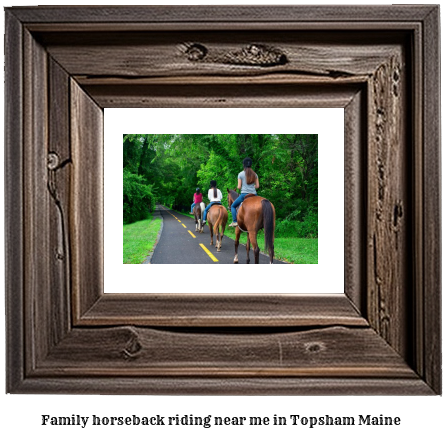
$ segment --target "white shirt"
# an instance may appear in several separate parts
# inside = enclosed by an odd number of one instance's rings
[[[211,203],[212,202],[221,202],[222,198],[222,194],[220,190],[218,188],[217,191],[217,197],[214,197],[213,190],[213,188],[210,188],[208,192],[208,197]]]

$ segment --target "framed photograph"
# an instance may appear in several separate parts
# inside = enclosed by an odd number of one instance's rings
[[[148,7],[6,7],[5,132],[5,196],[7,351],[7,393],[229,394],[441,394],[440,66],[438,6],[292,6],[286,7],[156,6]],[[178,273],[172,269],[163,275],[163,293],[150,286],[159,280],[146,277],[143,293],[125,284],[125,293],[108,293],[105,266],[105,228],[109,219],[104,212],[105,119],[108,108],[195,109],[285,109],[340,108],[343,112],[343,143],[336,151],[344,157],[330,181],[342,187],[343,217],[341,249],[318,263],[319,268],[343,258],[338,277],[328,276],[319,290],[300,289],[296,274],[283,280],[271,270],[285,268],[279,265],[234,267],[266,275],[269,290],[248,291],[247,271],[239,278],[245,292],[232,294],[227,273],[221,264],[215,283],[226,283],[225,293],[176,293],[167,282]]]

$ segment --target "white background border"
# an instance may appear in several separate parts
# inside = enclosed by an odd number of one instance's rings
[[[194,283],[188,280],[196,277],[196,265],[181,264],[167,265],[123,265],[122,260],[122,185],[123,175],[122,166],[123,134],[132,133],[204,134],[253,133],[306,134],[317,133],[319,137],[319,263],[314,265],[277,264],[271,265],[221,265],[217,263],[202,265],[197,274],[202,284],[211,284],[211,293],[233,293],[245,290],[243,279],[247,274],[247,290],[258,293],[344,293],[344,110],[340,108],[240,108],[159,108],[153,109],[105,109],[104,198],[105,252],[105,293],[172,293],[195,293]],[[239,258],[244,262],[246,258],[246,250],[242,245],[239,249]],[[209,232],[206,228],[207,246],[216,257],[216,252],[209,244]],[[230,287],[227,281],[219,282],[217,278],[229,279]],[[238,173],[242,170],[241,161],[238,166]],[[266,182],[261,177],[261,186]]]

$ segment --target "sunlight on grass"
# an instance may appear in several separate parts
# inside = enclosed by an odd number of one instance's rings
[[[151,217],[147,219],[123,226],[123,264],[141,264],[153,249],[162,222],[160,218],[153,219]]]
[[[274,240],[274,254],[275,258],[281,260],[294,264],[318,264],[318,238],[293,238],[281,237]],[[264,252],[264,236],[263,231],[260,231],[257,237],[257,241],[261,251]],[[235,240],[235,233],[233,229],[227,227],[225,231],[225,235]],[[242,233],[240,239],[240,243],[245,244],[247,240],[246,233]]]

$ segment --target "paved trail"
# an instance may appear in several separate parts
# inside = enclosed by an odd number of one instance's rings
[[[151,264],[233,264],[235,250],[234,245],[234,240],[224,236],[222,242],[222,247],[220,252],[216,251],[215,244],[216,240],[214,235],[214,245],[210,247],[210,231],[206,224],[204,228],[204,233],[200,234],[195,232],[195,224],[194,219],[178,213],[162,206],[157,206],[156,213],[163,217],[163,226],[162,233],[151,260]],[[239,264],[246,264],[246,250],[244,245],[239,245]],[[269,264],[271,259],[266,255],[260,253],[259,264]],[[251,246],[250,256],[251,264],[254,264],[254,256]],[[274,259],[274,263],[282,263]]]

